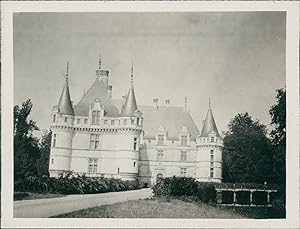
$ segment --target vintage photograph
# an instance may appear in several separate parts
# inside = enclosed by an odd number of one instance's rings
[[[287,69],[287,12],[283,10],[255,11],[158,11],[131,11],[98,10],[99,12],[54,11],[29,12],[12,13],[13,105],[12,156],[12,184],[13,219],[44,218],[83,218],[152,219],[218,219],[233,220],[277,219],[285,220],[290,217],[287,208],[288,197],[287,156],[287,105],[289,89]]]

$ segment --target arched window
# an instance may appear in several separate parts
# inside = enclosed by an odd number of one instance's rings
[[[156,183],[159,183],[163,178],[163,176],[160,172],[158,175],[157,173],[156,179]]]

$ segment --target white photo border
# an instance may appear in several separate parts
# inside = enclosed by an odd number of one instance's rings
[[[1,98],[1,122],[2,126],[1,131],[1,170],[1,182],[1,226],[7,228],[61,227],[76,228],[109,228],[124,227],[163,228],[167,227],[176,228],[196,228],[200,227],[213,228],[299,228],[299,2],[250,1],[244,2],[235,1],[227,2],[222,2],[211,1],[207,2],[189,1],[153,1],[137,1],[87,2],[83,1],[69,2],[42,1],[34,2],[25,1],[10,2],[1,2],[1,26],[2,30],[1,37],[1,77]],[[14,95],[13,80],[13,13],[18,12],[198,12],[268,11],[286,11],[286,78],[287,100],[287,152],[286,156],[287,166],[287,180],[286,219],[265,219],[261,220],[251,219],[101,219],[87,219],[83,218],[71,219],[37,218],[13,218],[13,99]]]

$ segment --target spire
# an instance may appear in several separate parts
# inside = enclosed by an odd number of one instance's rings
[[[200,137],[208,137],[211,132],[215,132],[218,137],[220,137],[219,133],[218,132],[217,128],[213,115],[211,107],[211,103],[209,98],[209,107],[204,123],[201,133]]]
[[[133,84],[133,62],[132,60],[131,73],[131,86],[128,92],[124,106],[122,106],[121,116],[133,116],[135,111],[138,110],[136,101],[135,96]]]
[[[67,68],[65,76],[65,84],[60,97],[58,105],[59,111],[59,113],[64,114],[70,115],[74,115],[74,111],[73,109],[71,100],[70,95],[68,82],[69,68],[69,62],[67,62]]]
[[[131,73],[131,87],[133,90],[134,85],[133,87],[133,61],[132,59]]]

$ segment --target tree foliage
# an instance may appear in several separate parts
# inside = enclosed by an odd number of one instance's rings
[[[272,144],[274,148],[274,175],[276,179],[276,182],[280,184],[281,188],[285,189],[286,173],[286,90],[282,88],[282,89],[277,90],[276,100],[277,99],[276,103],[273,105],[269,111],[272,121],[273,126],[274,124],[274,128],[270,133],[272,141]]]
[[[228,126],[229,130],[227,131],[224,139],[223,162],[223,182],[249,182],[262,183],[265,181],[270,182],[274,181],[273,174],[272,147],[271,142],[266,135],[267,133],[266,126],[262,124],[258,121],[254,121],[248,113],[241,114],[237,114],[231,121]]]
[[[29,176],[38,174],[37,164],[37,160],[38,160],[40,156],[39,143],[38,139],[32,136],[33,130],[39,130],[36,124],[33,120],[28,120],[30,113],[32,109],[32,103],[30,99],[26,100],[28,101],[23,102],[20,108],[17,104],[14,108],[14,177],[15,181],[19,179],[23,179]]]
[[[40,158],[38,161],[38,173],[41,177],[43,175],[49,176],[48,167],[49,169],[49,161],[51,144],[52,134],[51,130],[49,131],[44,131],[40,145]]]

